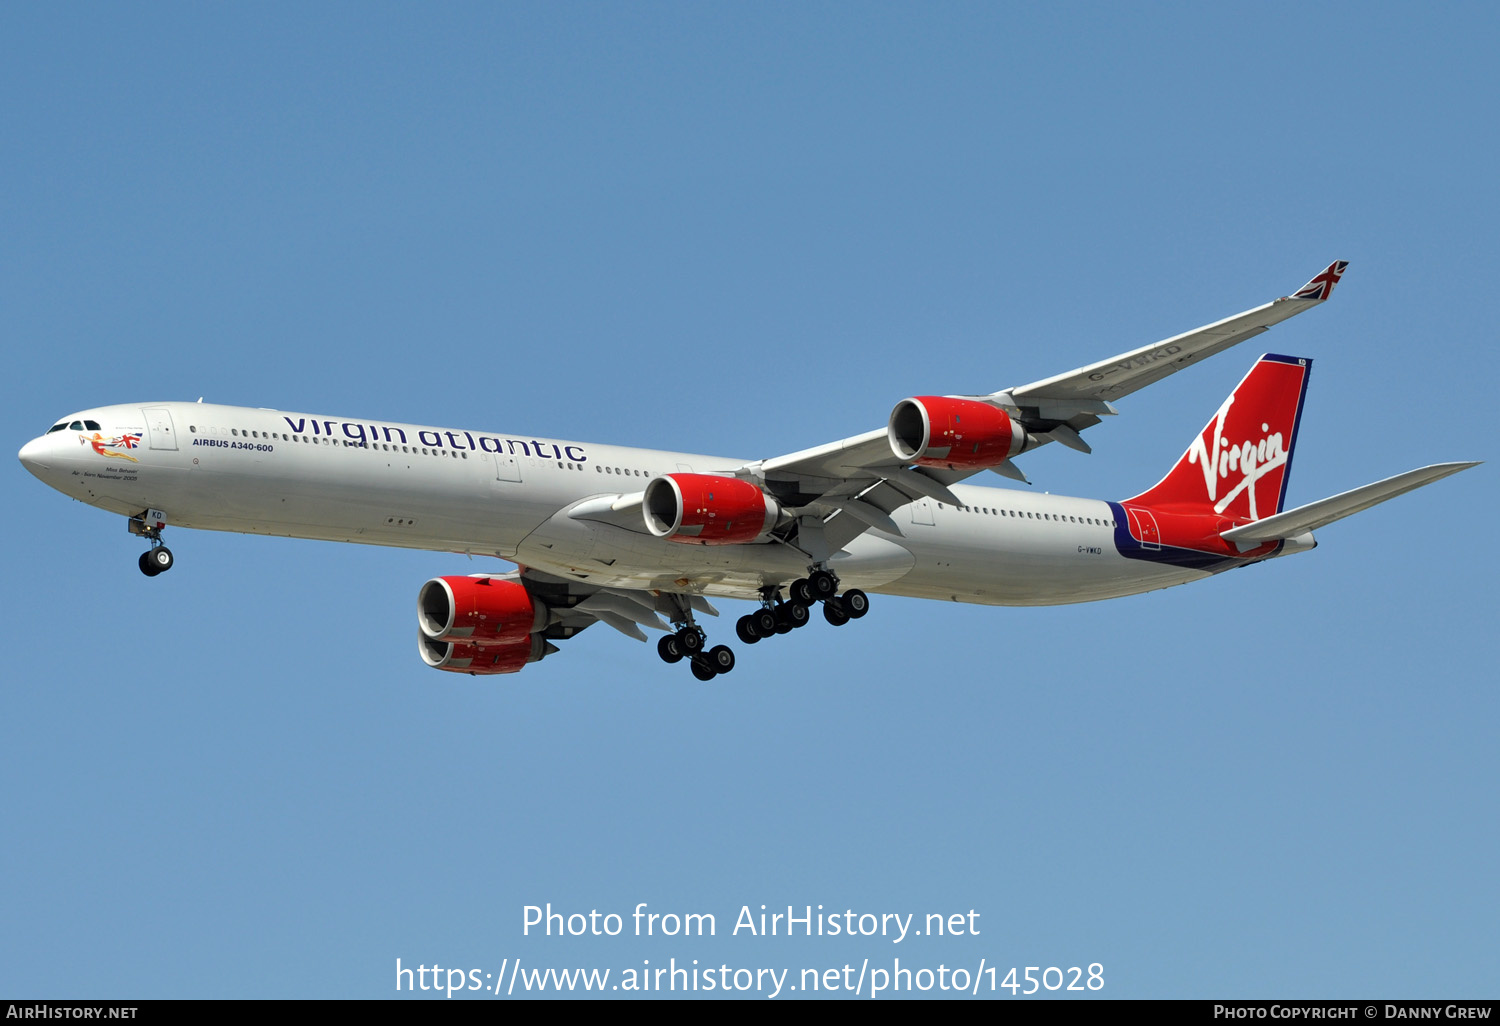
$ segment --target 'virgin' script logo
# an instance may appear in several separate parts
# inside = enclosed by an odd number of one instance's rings
[[[1243,492],[1248,492],[1249,516],[1252,520],[1260,519],[1255,484],[1263,477],[1287,463],[1288,455],[1281,432],[1271,432],[1267,423],[1261,423],[1260,428],[1263,435],[1258,441],[1245,441],[1237,445],[1223,437],[1225,422],[1235,397],[1231,395],[1218,410],[1210,427],[1194,441],[1188,452],[1188,462],[1199,464],[1202,468],[1208,499],[1213,502],[1215,511],[1221,513]],[[1219,493],[1221,480],[1229,488],[1220,498]],[[1239,474],[1238,482],[1230,483],[1231,474]]]

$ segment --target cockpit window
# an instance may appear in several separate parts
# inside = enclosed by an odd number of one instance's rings
[[[100,424],[98,422],[91,420],[85,420],[84,425],[86,430],[90,430],[97,431],[101,430]]]
[[[50,428],[46,433],[49,434],[66,429],[68,426],[67,422],[61,422]]]
[[[80,431],[85,429],[82,421],[74,421],[69,426],[70,429]]]

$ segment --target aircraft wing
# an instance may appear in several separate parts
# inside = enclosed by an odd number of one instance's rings
[[[1296,292],[1255,308],[1165,340],[1087,366],[999,393],[1020,405],[1110,400],[1127,395],[1190,365],[1266,331],[1270,327],[1327,300],[1347,267],[1348,261],[1335,261]]]
[[[1116,412],[1110,401],[1152,384],[1189,365],[1223,351],[1325,301],[1346,270],[1348,261],[1335,261],[1295,292],[1228,318],[1066,373],[990,394],[952,397],[984,403],[1004,410],[1028,432],[1027,450],[1053,440],[1084,453],[1091,450],[1079,433]],[[888,514],[921,496],[959,505],[948,486],[979,471],[915,467],[895,454],[885,429],[879,429],[790,454],[746,465],[736,473],[760,482],[798,516],[803,529],[811,527],[813,517],[824,524],[828,548],[833,552],[872,526],[900,535],[901,531]],[[1026,476],[1008,459],[991,470],[1023,482]],[[822,544],[813,536],[809,552],[824,559]]]

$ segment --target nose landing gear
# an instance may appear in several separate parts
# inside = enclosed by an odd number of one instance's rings
[[[148,539],[152,547],[138,558],[138,566],[142,573],[149,577],[153,577],[172,568],[174,561],[173,553],[161,543],[161,534],[167,523],[167,516],[163,511],[150,509],[128,519],[128,528],[130,533]]]

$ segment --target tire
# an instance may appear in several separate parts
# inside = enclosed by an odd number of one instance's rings
[[[767,637],[777,632],[779,620],[774,611],[764,607],[751,614],[754,619],[757,634],[762,637]]]
[[[675,635],[678,644],[683,652],[688,655],[693,655],[702,650],[704,643],[703,635],[693,628],[686,628]]]
[[[665,662],[671,664],[678,662],[684,657],[675,635],[667,635],[658,640],[657,649],[660,658]]]
[[[795,629],[796,625],[791,619],[788,609],[788,603],[779,603],[775,608],[776,634],[786,634]]]
[[[859,589],[851,589],[842,594],[841,601],[845,611],[851,619],[859,619],[866,615],[869,610],[869,600],[867,595]]]
[[[800,578],[793,582],[789,589],[792,600],[799,602],[806,606],[811,606],[816,600],[811,590],[808,579]]]
[[[694,677],[701,681],[706,682],[713,680],[717,673],[704,657],[696,656],[691,660],[690,667]]]
[[[809,606],[799,601],[793,601],[785,604],[786,618],[791,625],[793,629],[800,628],[807,625],[810,621],[810,615]]]
[[[748,644],[756,644],[760,638],[752,615],[748,614],[739,618],[736,623],[736,633],[741,642]]]
[[[142,552],[138,560],[138,567],[143,574],[149,577],[154,577],[160,572],[150,560],[151,552]]]
[[[174,558],[170,550],[164,546],[157,546],[148,551],[146,555],[147,560],[154,566],[154,574],[159,574],[171,569],[174,563]]]
[[[823,605],[823,614],[826,621],[833,626],[842,626],[849,622],[850,616],[845,610],[842,601],[835,597],[825,601]]]
[[[817,570],[808,578],[809,588],[814,598],[825,602],[836,595],[838,588],[837,580],[835,576],[827,571]]]
[[[734,670],[736,659],[732,649],[724,645],[712,647],[703,657],[710,667],[718,674],[724,674]]]

